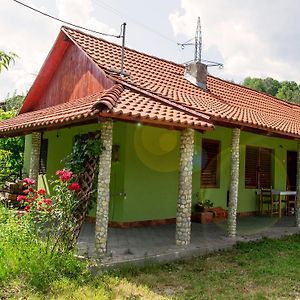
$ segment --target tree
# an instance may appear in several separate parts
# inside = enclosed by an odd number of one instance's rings
[[[0,140],[0,185],[4,184],[6,180],[13,180],[21,176],[22,167],[23,165],[24,142],[24,137],[2,138]],[[0,120],[8,119],[14,117],[17,113],[23,101],[24,97],[19,95],[14,94],[14,96],[5,100],[4,104],[5,110],[2,108],[0,108]]]
[[[0,50],[0,72],[4,70],[2,69],[8,69],[9,65],[13,62],[16,56],[16,54],[11,52],[7,53],[4,53],[6,52]]]
[[[248,77],[244,79],[243,85],[250,88],[255,90],[258,91],[262,92],[266,92],[263,80],[259,78],[254,78]]]
[[[272,96],[291,102],[300,104],[300,85],[293,81],[284,81],[280,82],[270,77],[264,79],[248,77],[244,79],[243,85],[255,90],[266,93]]]
[[[24,137],[16,137],[12,138],[4,138],[0,139],[0,186],[7,180],[12,180],[16,178],[21,176],[21,172],[23,163],[24,141]],[[3,103],[2,108],[0,108],[0,120],[8,119],[14,117],[17,113],[22,103],[24,98],[23,96],[19,96],[15,93],[13,97],[6,99]],[[13,53],[6,53],[0,50],[0,72],[4,69],[8,69],[9,65],[13,62],[16,55]]]
[[[300,90],[299,86],[296,82],[292,81],[283,81],[282,83],[281,81],[281,86],[278,91],[277,96],[277,97],[281,99],[285,99],[291,102],[298,103],[300,103]]]
[[[280,82],[270,77],[267,77],[267,78],[263,80],[264,85],[265,89],[265,92],[270,95],[275,96],[276,96],[281,85]]]

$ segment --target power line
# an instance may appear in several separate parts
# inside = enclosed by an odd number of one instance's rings
[[[21,5],[38,13],[55,20],[68,25],[81,29],[95,33],[101,35],[111,37],[119,38],[121,37],[120,33],[119,35],[115,35],[101,32],[80,26],[63,20],[51,15],[34,8],[28,5],[17,0],[11,0]]]
[[[128,15],[127,15],[119,10],[118,10],[110,5],[104,1],[98,0],[98,1],[96,0],[94,4],[98,5],[103,8],[110,11],[116,15],[120,16],[121,17],[125,17],[129,20],[136,24],[153,33],[170,42],[177,44],[177,42],[163,34],[152,28],[151,27],[140,22],[136,19]]]

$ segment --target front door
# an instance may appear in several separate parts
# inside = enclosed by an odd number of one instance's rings
[[[286,186],[287,190],[291,190],[295,191],[296,189],[296,183],[297,165],[297,152],[293,151],[287,151],[287,181]]]

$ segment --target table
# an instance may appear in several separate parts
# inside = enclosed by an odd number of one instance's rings
[[[280,206],[279,213],[279,217],[281,217],[281,207],[282,197],[291,196],[296,196],[296,191],[283,191],[272,189],[272,195],[278,195],[279,199],[279,208]],[[258,197],[259,195],[261,190],[259,189],[260,190],[256,190],[256,193]]]

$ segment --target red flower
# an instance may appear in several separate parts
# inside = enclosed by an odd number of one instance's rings
[[[64,182],[66,182],[72,178],[73,173],[70,171],[66,170],[62,169],[64,170],[59,170],[56,172],[57,173],[55,174],[59,176],[61,181]]]
[[[32,202],[39,198],[39,197],[40,196],[36,195],[32,197],[31,196],[30,202]]]
[[[21,202],[22,201],[27,201],[27,199],[28,201],[27,196],[23,195],[19,195],[18,197],[17,195],[17,201]]]
[[[64,174],[65,170],[58,170],[57,172],[56,170],[56,175],[60,176]]]
[[[31,189],[33,188],[29,188],[24,190],[23,189],[23,194],[27,195],[35,190]]]
[[[45,189],[41,189],[37,191],[37,194],[40,195],[46,195],[46,190]]]
[[[30,205],[26,205],[24,209],[25,212],[28,212],[30,209]]]
[[[79,192],[81,188],[79,184],[80,183],[75,182],[73,184],[72,182],[69,186],[69,190]]]
[[[44,199],[43,202],[44,203],[50,206],[50,205],[54,204],[53,203],[51,199]]]
[[[36,182],[34,182],[36,181],[30,178],[24,178],[23,181],[25,184],[30,185],[35,185]]]

